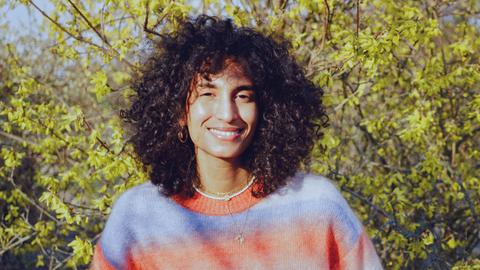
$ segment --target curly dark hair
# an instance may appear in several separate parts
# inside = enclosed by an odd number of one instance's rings
[[[244,27],[237,27],[228,19],[201,15],[195,19],[185,20],[176,32],[162,37],[159,41],[152,42],[153,50],[145,64],[143,73],[133,80],[133,88],[136,93],[132,106],[126,110],[121,110],[121,116],[133,129],[135,134],[130,139],[139,158],[146,168],[150,166],[149,176],[152,183],[160,187],[165,196],[179,195],[190,198],[194,193],[193,184],[198,183],[193,142],[189,140],[185,143],[180,142],[177,135],[182,128],[178,122],[186,113],[186,100],[191,88],[192,79],[197,75],[207,76],[222,71],[227,59],[233,59],[241,65],[254,84],[255,96],[259,109],[259,118],[252,142],[241,156],[242,163],[260,182],[259,189],[252,192],[255,197],[264,197],[286,184],[288,177],[293,176],[302,164],[310,164],[309,155],[315,141],[322,136],[322,129],[329,123],[322,101],[323,91],[306,78],[302,69],[288,52],[289,43],[283,39],[264,35],[250,28]]]

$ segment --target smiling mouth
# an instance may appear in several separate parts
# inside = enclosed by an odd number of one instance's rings
[[[240,128],[235,130],[224,130],[212,128],[208,128],[209,131],[216,137],[222,140],[231,141],[232,141],[239,137],[243,133],[244,129]]]

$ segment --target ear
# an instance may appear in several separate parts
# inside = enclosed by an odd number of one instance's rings
[[[179,118],[178,122],[179,126],[183,128],[183,127],[187,126],[188,122],[188,118],[190,103],[189,105],[190,91],[187,95],[187,99],[185,102],[185,107],[183,112],[179,117]]]
[[[185,115],[184,113],[178,121],[179,126],[183,128],[184,127],[187,125],[186,113]]]

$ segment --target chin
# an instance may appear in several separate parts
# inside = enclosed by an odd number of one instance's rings
[[[217,150],[209,151],[209,154],[218,158],[227,159],[235,159],[240,157],[244,151],[243,149],[233,149],[229,150],[224,149],[220,150]]]
[[[235,159],[240,157],[241,155],[241,153],[212,153],[212,155],[218,158],[225,159]]]

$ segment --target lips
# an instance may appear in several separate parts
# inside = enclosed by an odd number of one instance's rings
[[[240,128],[208,128],[209,132],[214,135],[217,139],[228,141],[232,141],[238,138],[243,133],[244,129]]]

